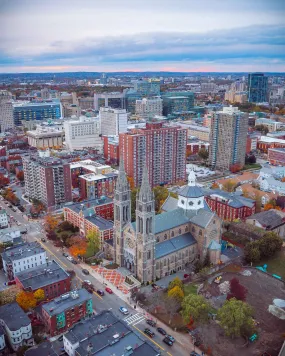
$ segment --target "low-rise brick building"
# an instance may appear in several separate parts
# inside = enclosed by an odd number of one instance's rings
[[[43,290],[45,294],[45,299],[52,299],[70,291],[71,285],[71,280],[70,276],[57,262],[53,260],[43,265],[38,266],[37,268],[31,269],[27,271],[22,272],[16,275],[15,280],[17,284],[25,291],[30,291],[34,292],[39,289]]]
[[[52,336],[60,334],[64,332],[76,323],[92,315],[93,313],[92,299],[92,295],[85,289],[80,289],[62,295],[59,297],[47,303],[41,305],[38,311],[40,317],[45,325],[47,332]]]

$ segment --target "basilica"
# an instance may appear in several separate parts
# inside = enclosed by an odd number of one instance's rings
[[[169,196],[162,207],[163,213],[155,215],[155,206],[154,195],[149,183],[147,167],[144,165],[142,183],[136,198],[136,221],[131,223],[131,193],[124,167],[123,161],[121,160],[114,198],[114,252],[115,262],[120,266],[126,267],[143,283],[151,282],[177,271],[185,269],[189,264],[193,264],[198,259],[203,260],[208,252],[212,263],[216,264],[220,261],[222,220],[208,207],[202,191],[196,184],[196,179],[194,171],[189,172],[188,185],[180,189],[177,200]]]

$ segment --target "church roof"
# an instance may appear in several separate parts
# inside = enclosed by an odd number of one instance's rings
[[[208,224],[215,214],[215,213],[212,212],[204,209],[198,209],[195,214],[191,216],[190,217],[189,221],[194,224],[199,226],[203,228],[207,227]]]
[[[189,198],[198,198],[203,196],[204,194],[201,188],[197,186],[192,186],[186,185],[177,193],[181,196],[183,196]]]
[[[158,259],[177,251],[178,251],[185,248],[185,247],[190,246],[196,243],[198,243],[197,242],[193,236],[189,232],[182,235],[176,237],[169,240],[164,241],[160,243],[157,243],[155,249],[155,258]]]
[[[188,217],[184,215],[182,210],[178,208],[174,210],[160,214],[155,216],[155,220],[154,224],[155,228],[155,234],[157,234],[163,231],[171,229],[189,222],[189,218]]]
[[[177,207],[178,200],[176,198],[169,196],[168,197],[163,204],[161,208],[161,210],[167,212],[173,210],[175,210]]]

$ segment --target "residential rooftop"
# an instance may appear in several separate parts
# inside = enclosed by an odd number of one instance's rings
[[[51,317],[55,315],[59,314],[63,312],[67,309],[69,309],[74,306],[80,304],[89,300],[92,299],[92,295],[85,289],[84,288],[64,294],[57,298],[56,298],[49,302],[42,305],[42,309],[44,309],[50,316]]]
[[[79,203],[75,203],[69,204],[71,203],[66,203],[64,207],[73,211],[78,214],[82,211],[85,217],[86,216],[87,216],[94,213],[94,208],[107,204],[113,203],[113,199],[110,198],[105,196],[102,196],[99,198],[85,200]]]
[[[34,255],[46,252],[44,248],[37,242],[33,242],[29,243],[26,243],[20,244],[14,247],[7,248],[1,255],[4,261],[12,261],[20,259],[27,258]]]
[[[30,320],[28,317],[19,305],[15,302],[7,304],[6,304],[0,307],[0,320],[3,320],[7,327],[12,331],[16,331],[23,327],[30,325]]]
[[[43,265],[40,265],[35,268],[17,274],[17,278],[21,283],[24,289],[28,289],[35,290],[51,284],[65,280],[70,276],[55,260],[53,260]]]
[[[64,336],[72,345],[79,343],[76,353],[79,356],[86,356],[92,354],[96,354],[96,356],[125,355],[152,356],[157,356],[161,354],[151,345],[145,341],[128,326],[123,321],[118,319],[114,314],[109,311],[104,311],[99,314],[87,320],[80,322],[71,328]]]

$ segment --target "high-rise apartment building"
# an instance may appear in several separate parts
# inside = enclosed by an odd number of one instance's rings
[[[268,81],[268,77],[264,76],[264,74],[260,73],[252,73],[248,75],[248,101],[254,103],[261,103],[266,102],[268,101],[267,94]]]
[[[127,132],[127,122],[128,124],[127,111],[124,109],[119,109],[107,108],[101,107],[100,110],[99,114],[101,131],[102,136],[117,135],[121,133]]]
[[[69,120],[64,122],[65,139],[66,147],[71,150],[81,149],[89,147],[97,148],[101,151],[103,147],[103,143],[100,134],[100,125],[99,118],[95,117],[86,117],[82,116],[77,120]]]
[[[9,92],[5,90],[1,91],[0,92],[0,132],[5,132],[5,131],[14,127],[13,110],[13,106],[11,101],[12,99],[12,94]]]
[[[46,157],[31,156],[27,157],[23,157],[23,168],[25,180],[25,192],[30,199],[37,199],[43,202],[47,208],[57,207],[55,208],[61,207],[63,203],[72,201],[72,195],[71,174],[69,164],[61,159],[53,157]]]
[[[165,126],[161,123],[156,122],[146,123],[146,129],[135,129],[128,133],[120,134],[119,139],[120,156],[124,159],[125,167],[128,176],[133,178],[135,186],[139,186],[142,180],[143,168],[144,162],[148,163],[149,178],[151,186],[154,186],[166,183],[172,184],[180,181],[184,181],[186,176],[186,156],[187,130],[180,127]]]
[[[162,110],[163,106],[162,104],[163,100],[159,97],[154,97],[156,98],[144,98],[141,100],[137,100],[136,102],[136,106],[135,111],[137,116],[138,116],[142,119],[148,120],[153,118],[156,115],[162,116]]]
[[[224,107],[222,111],[218,111],[213,115],[211,125],[209,159],[209,163],[213,168],[223,170],[228,170],[235,165],[238,164],[243,166],[245,162],[246,145],[248,125],[248,116],[244,113],[238,110],[238,108],[230,106],[231,107]]]
[[[61,109],[61,105],[59,101],[47,101],[43,102],[20,102],[22,103],[17,102],[13,103],[13,108],[14,124],[18,126],[22,125],[21,121],[39,120],[39,121],[51,119],[58,119],[62,116]]]

